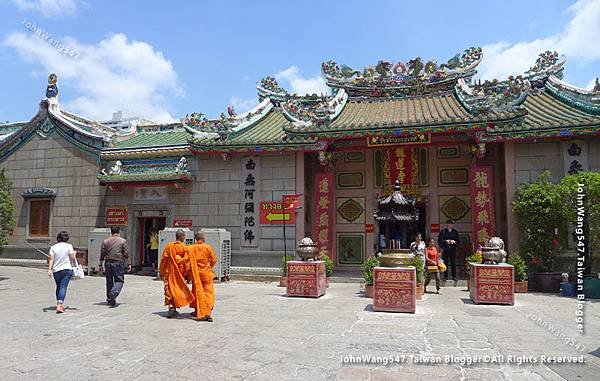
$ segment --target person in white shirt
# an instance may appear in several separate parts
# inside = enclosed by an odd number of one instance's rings
[[[423,269],[425,265],[425,253],[426,247],[425,243],[422,239],[422,237],[421,233],[417,233],[415,236],[415,241],[411,243],[410,247],[410,251],[416,256],[420,256],[422,260],[423,264]]]
[[[57,236],[57,243],[50,248],[50,254],[48,272],[49,277],[53,276],[56,284],[56,296],[57,302],[56,313],[64,313],[64,301],[66,296],[67,288],[73,274],[73,267],[72,263],[75,259],[75,251],[72,245],[66,242],[69,240],[69,234],[65,231],[61,231]]]

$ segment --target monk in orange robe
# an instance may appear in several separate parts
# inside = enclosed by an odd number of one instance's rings
[[[164,283],[165,305],[169,305],[169,310],[167,314],[167,318],[173,318],[178,315],[177,308],[187,306],[194,301],[194,296],[188,287],[184,278],[185,270],[185,257],[187,252],[185,244],[185,232],[179,229],[176,233],[176,241],[168,243],[165,247],[162,254],[159,270]]]
[[[201,232],[196,232],[195,235],[196,244],[187,246],[189,271],[192,281],[192,290],[196,300],[189,306],[196,309],[193,313],[199,320],[212,322],[211,312],[214,307],[214,282],[213,284],[214,274],[212,268],[216,263],[216,256],[212,247],[205,242],[205,235]]]

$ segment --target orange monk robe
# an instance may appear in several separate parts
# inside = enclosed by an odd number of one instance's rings
[[[167,244],[164,249],[160,263],[159,271],[164,282],[164,286],[165,304],[177,308],[187,306],[194,300],[194,296],[185,282],[183,270],[184,258],[186,254],[186,247],[182,242],[176,241]]]
[[[211,246],[199,240],[196,244],[187,247],[190,270],[192,277],[192,291],[195,297],[195,301],[189,306],[195,307],[198,319],[210,315],[214,306],[214,282],[213,284],[214,274],[212,268],[216,263],[216,256]]]

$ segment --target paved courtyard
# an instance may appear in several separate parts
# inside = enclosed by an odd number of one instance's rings
[[[172,379],[316,380],[327,379],[358,380],[599,380],[600,373],[600,303],[588,301],[585,307],[586,335],[576,334],[575,299],[533,293],[517,296],[515,306],[472,305],[464,288],[445,288],[442,295],[429,294],[418,303],[416,315],[371,312],[368,299],[362,296],[358,284],[332,284],[326,295],[317,300],[283,297],[285,290],[272,283],[233,282],[216,285],[215,323],[193,321],[185,308],[179,319],[167,320],[162,302],[162,283],[147,277],[128,276],[119,307],[112,309],[104,305],[104,278],[93,277],[71,283],[67,300],[68,309],[65,315],[56,315],[54,309],[54,283],[43,270],[17,267],[0,267],[0,332],[1,337],[0,380],[30,380],[75,378],[88,380],[121,379],[149,380]],[[584,356],[585,364],[542,363],[543,356]],[[378,363],[344,362],[371,355]],[[386,365],[383,359],[394,360]],[[519,365],[518,360],[531,362]]]

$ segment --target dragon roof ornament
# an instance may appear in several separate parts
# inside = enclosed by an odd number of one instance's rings
[[[566,61],[564,57],[557,52],[548,50],[539,54],[534,65],[529,70],[525,72],[525,76],[529,79],[536,79],[546,77],[550,75],[554,75],[560,78]]]
[[[346,89],[351,95],[386,96],[412,95],[421,93],[452,89],[457,79],[472,77],[475,73],[475,69],[483,57],[481,48],[471,47],[449,59],[446,63],[439,65],[434,59],[424,62],[420,56],[407,62],[400,62],[392,63],[381,59],[375,67],[369,66],[360,71],[345,65],[340,65],[334,61],[327,61],[322,64],[322,72],[328,84],[332,87]]]
[[[476,115],[485,114],[493,112],[511,111],[521,105],[525,100],[531,87],[529,80],[522,76],[509,76],[507,81],[490,80],[483,81],[479,80],[470,86],[463,78],[459,80],[456,85],[455,92],[459,99],[467,109]]]
[[[262,79],[256,86],[261,100],[266,97],[270,97],[274,99],[280,99],[284,98],[288,96],[288,92],[279,85],[275,78],[271,76],[267,76]]]
[[[297,125],[301,125],[313,123],[320,125],[327,123],[338,115],[343,108],[348,98],[347,94],[343,89],[337,92],[335,96],[315,95],[317,94],[303,96],[293,95],[289,96],[281,105],[284,114]]]
[[[254,108],[242,114],[236,114],[232,105],[227,107],[227,115],[221,112],[220,119],[210,120],[202,113],[195,112],[187,115],[181,119],[182,125],[186,130],[194,135],[194,138],[220,138],[224,140],[232,133],[238,132],[259,120],[267,114],[273,107],[269,98],[265,98]]]

